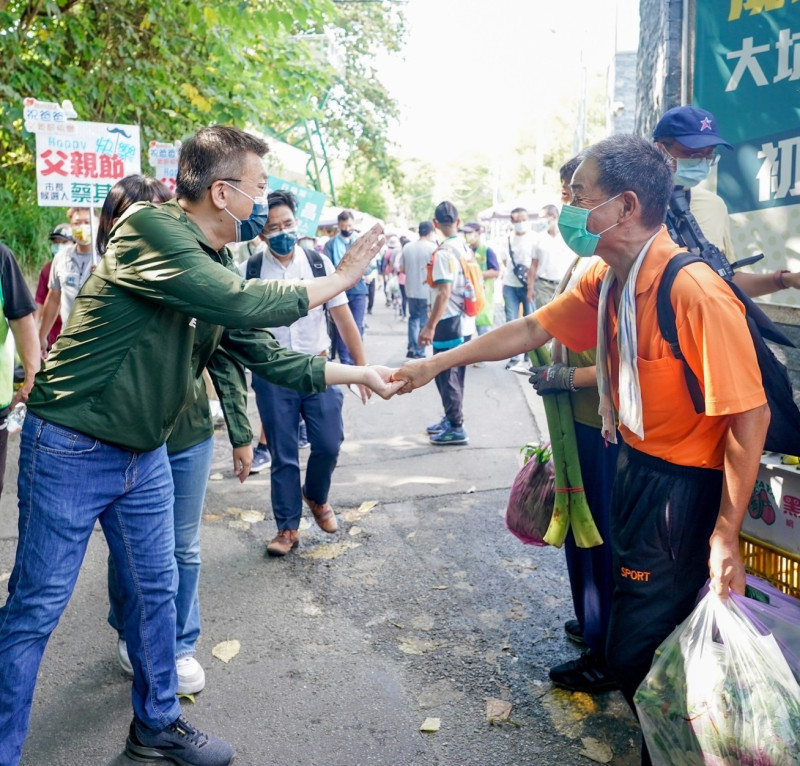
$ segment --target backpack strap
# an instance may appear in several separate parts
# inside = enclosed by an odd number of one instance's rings
[[[255,279],[260,278],[262,262],[262,253],[256,252],[248,257],[247,261],[245,279]]]
[[[301,245],[302,248],[306,256],[315,278],[326,276],[326,270],[321,255],[316,251]]]
[[[671,289],[678,272],[689,263],[698,262],[706,262],[701,258],[689,252],[676,255],[666,265],[657,293],[657,313],[659,329],[662,335],[669,345],[676,359],[683,361],[684,373],[687,385],[695,410],[699,414],[705,412],[705,402],[699,382],[695,374],[689,366],[680,348],[678,337],[675,312],[671,300]]]

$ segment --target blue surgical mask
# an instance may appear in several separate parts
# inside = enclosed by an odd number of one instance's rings
[[[674,180],[676,186],[687,187],[694,187],[708,177],[711,167],[711,163],[706,159],[700,158],[694,159],[680,158],[676,158],[676,168]]]
[[[562,208],[558,221],[558,228],[565,242],[578,256],[587,257],[594,255],[597,245],[603,234],[618,225],[618,223],[613,224],[597,234],[588,231],[587,224],[589,214],[594,210],[621,196],[621,193],[590,209],[581,208],[565,204]]]
[[[224,183],[253,201],[254,205],[253,209],[248,219],[243,220],[239,219],[224,207],[225,212],[235,220],[235,236],[234,241],[240,242],[252,240],[260,234],[266,224],[269,212],[267,197],[262,197],[254,198],[242,190],[223,180]]]
[[[287,229],[285,230],[267,234],[268,246],[276,255],[285,256],[290,254],[296,245],[298,240],[298,229]]]

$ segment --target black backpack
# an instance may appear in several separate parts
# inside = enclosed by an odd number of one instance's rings
[[[765,342],[765,338],[780,344],[790,346],[795,346],[735,283],[725,280],[729,287],[745,307],[747,323],[755,349],[767,400],[771,413],[771,418],[765,444],[765,450],[800,456],[800,413],[794,401],[791,385],[786,368],[775,356]],[[705,403],[698,379],[682,355],[678,341],[675,312],[671,302],[671,289],[677,273],[689,263],[702,262],[708,265],[708,261],[691,253],[681,253],[670,260],[665,269],[657,294],[657,313],[660,332],[669,345],[676,358],[684,362],[683,367],[688,388],[697,413],[705,412]]]
[[[315,278],[326,276],[325,266],[321,255],[316,251],[301,245]],[[256,253],[248,256],[245,277],[247,279],[256,279],[260,277],[262,258],[262,254]],[[324,307],[328,333],[331,343],[328,353],[329,358],[333,361],[336,357],[336,335],[337,331],[335,323],[327,309],[327,303]]]
[[[301,246],[306,256],[315,278],[326,276],[325,267],[321,255],[315,251]],[[262,254],[256,253],[248,257],[247,262],[245,279],[255,279],[260,278],[260,274],[262,261]]]

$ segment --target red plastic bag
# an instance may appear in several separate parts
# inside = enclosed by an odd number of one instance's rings
[[[516,476],[512,486],[506,513],[506,524],[509,530],[525,544],[541,546],[547,545],[543,539],[551,520],[555,499],[554,470],[549,445],[533,447],[531,456]]]

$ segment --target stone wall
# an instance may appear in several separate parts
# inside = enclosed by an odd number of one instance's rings
[[[660,115],[669,108],[680,105],[683,101],[681,91],[681,49],[683,4],[694,0],[640,0],[640,33],[637,66],[637,97],[635,123],[635,133],[649,137]]]

